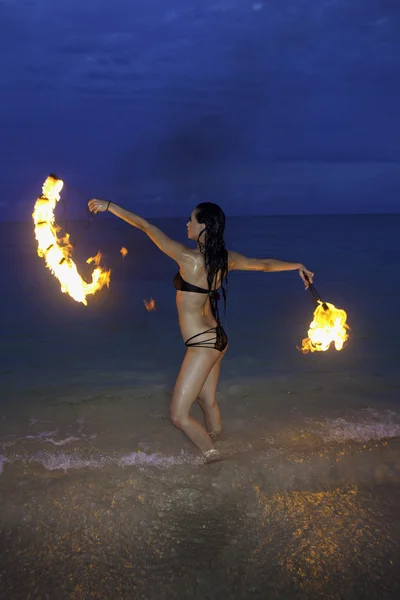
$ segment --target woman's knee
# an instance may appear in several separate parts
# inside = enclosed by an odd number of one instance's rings
[[[212,395],[199,395],[198,399],[198,403],[200,407],[204,410],[213,410],[216,406],[216,399],[214,394]]]
[[[188,422],[188,415],[180,413],[181,412],[174,410],[174,408],[170,409],[170,420],[172,424],[176,427],[181,430],[183,430]]]

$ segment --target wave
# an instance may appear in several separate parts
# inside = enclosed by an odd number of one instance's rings
[[[340,417],[336,418],[326,418],[316,421],[317,420],[305,419],[308,424],[307,431],[317,435],[322,438],[325,442],[363,442],[385,440],[383,439],[400,437],[400,417],[394,411],[388,410],[381,412],[371,409],[363,409],[361,413],[357,413],[347,418]]]

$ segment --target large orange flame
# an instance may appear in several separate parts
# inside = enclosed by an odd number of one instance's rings
[[[347,331],[349,327],[346,323],[347,315],[345,311],[337,308],[332,303],[318,301],[318,305],[314,313],[313,320],[310,325],[307,338],[303,339],[301,351],[304,353],[319,351],[327,351],[333,343],[337,351],[342,350],[344,344],[349,337]]]
[[[60,193],[64,185],[62,180],[49,176],[43,184],[41,197],[37,199],[34,208],[33,217],[35,228],[35,236],[38,243],[38,255],[45,259],[46,265],[61,284],[61,291],[69,295],[76,301],[87,305],[86,296],[94,294],[105,285],[109,286],[110,276],[111,271],[105,271],[100,265],[101,256],[100,252],[94,257],[88,258],[87,263],[94,263],[96,267],[92,274],[92,281],[88,283],[82,279],[72,258],[73,247],[69,241],[69,233],[59,239],[58,235],[61,229],[55,222],[54,210],[60,198]]]

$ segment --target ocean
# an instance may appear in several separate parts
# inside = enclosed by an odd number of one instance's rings
[[[37,255],[32,223],[4,223],[0,225],[0,261],[2,284],[0,356],[0,532],[0,597],[9,600],[26,598],[89,599],[218,598],[337,599],[396,598],[400,592],[399,564],[400,520],[400,384],[397,351],[400,329],[398,309],[400,263],[398,215],[340,216],[233,217],[227,219],[226,247],[250,256],[302,262],[315,273],[315,286],[322,298],[347,312],[350,337],[343,350],[302,354],[298,349],[312,319],[314,306],[297,273],[230,272],[225,322],[230,346],[222,365],[218,397],[223,423],[226,460],[205,466],[190,443],[168,420],[168,404],[185,350],[178,327],[173,280],[177,267],[139,231],[107,215],[98,215],[88,228],[82,220],[69,223],[68,229],[75,241],[74,257],[84,277],[91,271],[85,260],[101,250],[105,265],[111,269],[111,284],[82,305],[61,292],[59,283]],[[151,220],[172,237],[185,243],[186,219]],[[147,311],[144,301],[155,300],[155,311]],[[192,412],[200,418],[198,406]]]

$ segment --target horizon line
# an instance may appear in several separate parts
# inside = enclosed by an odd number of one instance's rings
[[[225,213],[226,218],[259,218],[282,217],[302,217],[306,218],[315,217],[332,217],[375,216],[400,216],[400,211],[398,212],[388,212],[344,213],[286,213],[252,214],[240,214],[230,215]],[[181,215],[171,216],[167,215],[155,216],[144,216],[142,217],[149,220],[160,219],[178,219],[185,218],[188,216],[183,214]],[[22,220],[0,220],[0,223],[17,224],[30,223],[32,219],[26,219]],[[77,222],[86,221],[88,218],[69,218],[67,222]],[[110,215],[106,215],[107,220],[113,219]]]

